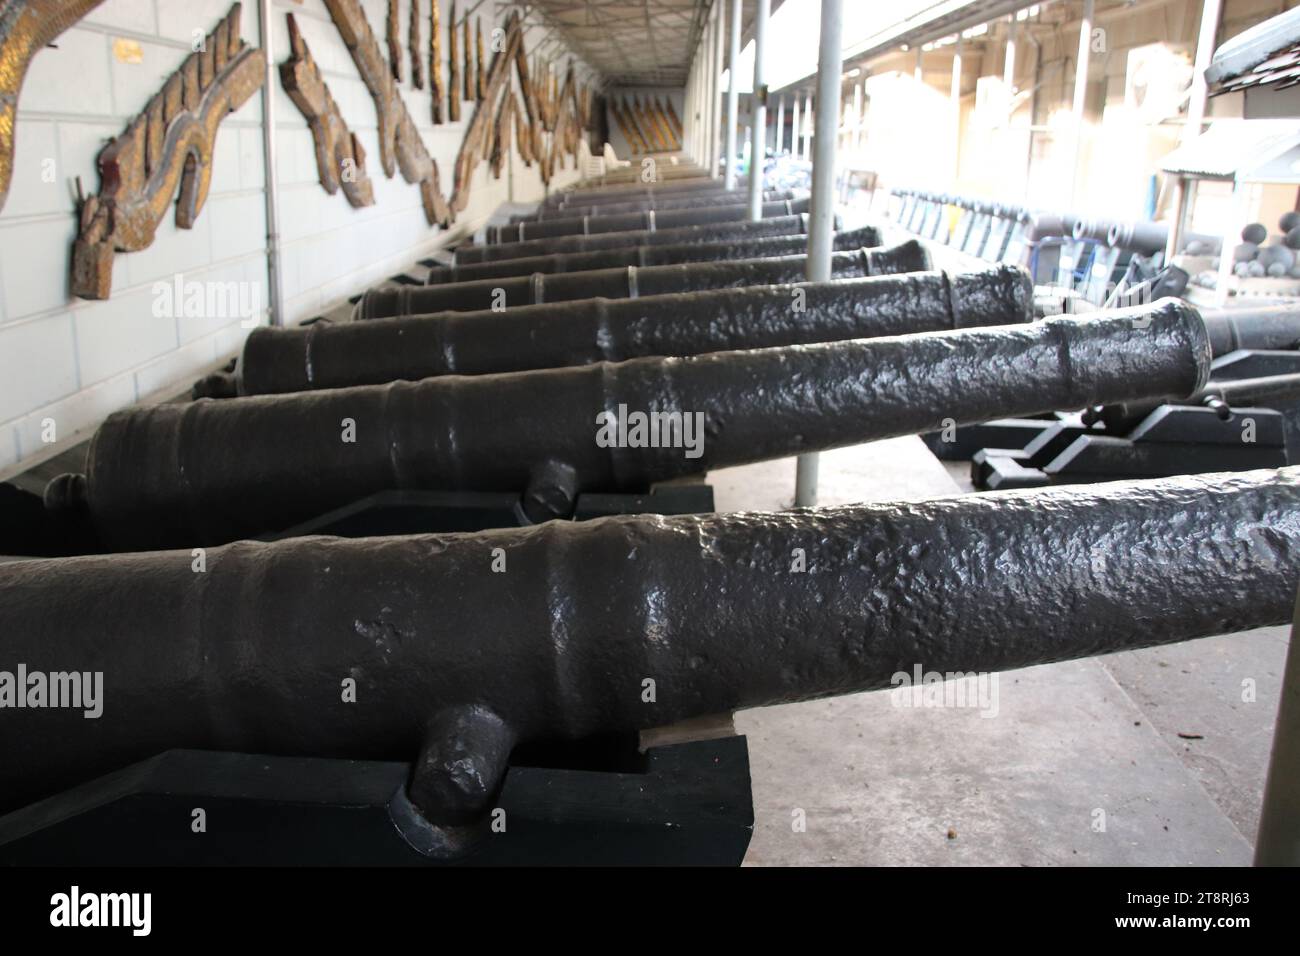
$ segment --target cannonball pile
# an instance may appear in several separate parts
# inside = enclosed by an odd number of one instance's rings
[[[1243,229],[1241,235],[1242,241],[1233,252],[1233,273],[1239,277],[1247,278],[1270,277],[1279,278],[1288,277],[1300,279],[1300,263],[1295,252],[1300,249],[1300,213],[1288,212],[1281,217],[1278,224],[1280,232],[1270,240],[1265,226],[1260,223],[1252,223]]]

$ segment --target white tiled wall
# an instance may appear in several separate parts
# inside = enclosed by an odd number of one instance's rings
[[[0,478],[48,452],[49,421],[60,446],[120,407],[162,392],[177,392],[213,364],[235,353],[247,332],[238,318],[155,317],[155,282],[257,282],[264,319],[267,296],[261,93],[223,121],[217,137],[211,191],[193,230],[177,229],[170,215],[160,224],[154,243],[145,251],[116,255],[111,299],[97,303],[73,298],[67,292],[70,252],[75,233],[75,182],[79,176],[85,194],[99,191],[96,156],[105,142],[118,135],[189,53],[193,35],[209,33],[231,6],[228,0],[108,0],[32,59],[18,104],[14,177],[0,219]],[[274,91],[285,320],[291,323],[318,313],[421,258],[454,236],[477,229],[502,201],[534,201],[545,192],[536,170],[515,158],[498,181],[484,162],[477,170],[469,204],[449,233],[426,225],[417,187],[382,174],[373,102],[321,0],[275,0],[272,22],[272,60],[278,65],[288,56],[286,13],[292,11],[344,117],[363,142],[377,203],[363,209],[352,209],[341,192],[331,197],[320,186],[308,124],[275,81]],[[438,164],[444,193],[450,196],[454,161],[474,106],[465,102],[460,123],[432,125],[429,88],[414,90],[404,61],[403,96],[429,151]],[[387,0],[362,0],[372,29],[384,44]],[[404,57],[410,1],[421,3],[421,43],[428,45],[428,0],[401,0]],[[242,36],[258,46],[257,4],[242,7]],[[115,56],[115,39],[138,43],[139,62]],[[578,176],[571,160],[551,184],[556,189]],[[452,0],[440,0],[445,30]],[[475,16],[488,16],[493,4],[484,4]]]

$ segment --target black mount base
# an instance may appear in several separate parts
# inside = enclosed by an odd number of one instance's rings
[[[0,865],[674,865],[739,865],[748,846],[754,824],[746,738],[734,736],[636,751],[635,739],[516,755],[496,804],[500,825],[458,860],[429,859],[410,846],[390,818],[389,802],[405,785],[411,770],[406,763],[299,758],[184,750],[171,751],[0,817]]]
[[[1300,458],[1300,403],[1280,400],[1265,407],[1234,407],[1224,410],[1193,404],[1162,403],[1139,415],[1125,415],[1121,409],[1111,418],[1088,423],[1078,413],[1056,413],[1041,418],[1005,419],[921,436],[932,452],[942,460],[970,460],[972,482],[979,491],[1034,487],[1060,483],[1081,483],[1282,467]],[[1236,383],[1300,370],[1300,351],[1238,350],[1214,361],[1212,381]]]

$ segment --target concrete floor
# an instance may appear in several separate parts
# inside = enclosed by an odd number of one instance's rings
[[[890,690],[737,713],[735,727],[750,739],[756,830],[745,863],[755,865],[913,864],[1051,865],[1246,865],[1250,862],[1289,628],[1267,628],[1249,633],[999,674],[996,716],[983,716],[978,709],[895,707]],[[903,438],[822,454],[819,505],[936,497],[960,492],[961,468],[950,473],[916,438]],[[719,511],[788,509],[793,495],[794,460],[786,460],[711,472]],[[1253,701],[1245,698],[1243,681],[1254,681]]]

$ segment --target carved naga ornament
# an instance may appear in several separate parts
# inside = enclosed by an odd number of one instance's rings
[[[79,233],[73,247],[71,293],[82,298],[107,299],[111,292],[113,258],[116,251],[138,251],[148,247],[179,186],[175,218],[177,227],[190,229],[201,211],[210,185],[214,142],[218,126],[224,117],[240,107],[264,82],[265,59],[262,51],[247,45],[239,35],[241,5],[237,2],[204,42],[203,49],[192,53],[124,133],[105,147],[98,159],[102,193],[86,198],[81,205]]]
[[[103,0],[0,0],[0,209],[3,208],[12,177],[17,101],[28,66],[33,56],[86,14],[99,5]]]
[[[429,154],[407,109],[358,0],[325,0],[325,4],[374,102],[379,129],[380,161],[386,175],[392,177],[396,167],[407,182],[419,186],[426,219],[429,224],[449,225],[454,216],[441,192],[437,165]]]
[[[336,194],[341,186],[348,201],[355,208],[374,204],[373,186],[365,170],[365,152],[358,137],[349,130],[300,32],[293,14],[287,15],[291,55],[280,67],[281,81],[286,93],[307,120],[314,140],[320,184],[330,195]]]

